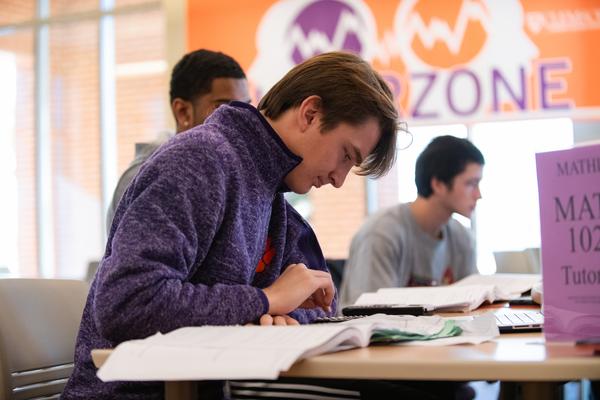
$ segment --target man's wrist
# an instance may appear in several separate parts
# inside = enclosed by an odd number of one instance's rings
[[[263,306],[263,311],[262,309],[261,315],[268,314],[270,314],[271,302],[271,301],[267,292],[267,289],[263,289],[257,288],[258,290],[259,297],[261,301]]]

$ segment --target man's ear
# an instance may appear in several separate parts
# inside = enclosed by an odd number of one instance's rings
[[[431,177],[431,184],[432,192],[435,194],[444,193],[442,192],[448,191],[448,185],[444,182],[440,180],[435,177]]]
[[[316,124],[320,124],[321,112],[321,98],[316,95],[311,95],[302,101],[299,107],[298,118],[298,122],[300,129],[302,132],[306,131],[309,127],[316,123]]]
[[[193,119],[193,106],[191,102],[180,98],[175,98],[171,104],[172,111],[176,122],[176,127],[177,133],[188,129],[192,127]]]

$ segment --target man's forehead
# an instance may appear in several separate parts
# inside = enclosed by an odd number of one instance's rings
[[[476,162],[468,162],[465,166],[464,170],[458,175],[468,178],[475,177],[477,177],[481,178],[483,170],[483,165]]]

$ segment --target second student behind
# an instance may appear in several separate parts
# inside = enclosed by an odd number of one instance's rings
[[[470,141],[452,136],[441,136],[434,139],[418,157],[415,170],[415,179],[418,195],[415,201],[394,206],[375,214],[367,220],[353,238],[348,259],[345,266],[340,303],[342,307],[353,304],[362,293],[375,291],[383,287],[428,286],[451,283],[466,276],[477,272],[473,239],[468,230],[451,216],[455,213],[470,218],[481,195],[479,184],[482,177],[484,156]]]
[[[205,49],[199,49],[186,54],[180,59],[173,69],[170,80],[170,88],[169,92],[171,109],[174,119],[177,134],[184,132],[204,122],[207,117],[221,105],[234,101],[250,103],[250,98],[246,76],[238,62],[230,56],[226,54]],[[120,177],[107,212],[106,221],[106,230],[109,235],[116,208],[127,188],[145,162],[167,138],[149,143],[136,143],[136,157]]]

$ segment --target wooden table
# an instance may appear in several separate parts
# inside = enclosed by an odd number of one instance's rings
[[[515,382],[520,385],[524,398],[548,399],[557,397],[557,386],[565,381],[586,379],[600,380],[600,356],[594,354],[593,347],[583,347],[570,344],[547,344],[540,332],[520,334],[504,334],[492,341],[476,345],[460,345],[436,347],[408,346],[375,346],[316,356],[295,363],[290,370],[280,375],[287,377],[358,379],[471,381],[476,380],[504,381],[512,384],[502,386],[503,397],[512,398]],[[167,399],[194,399],[195,383],[187,381],[168,381],[165,387]],[[93,350],[91,355],[98,368],[110,354],[110,350]]]

